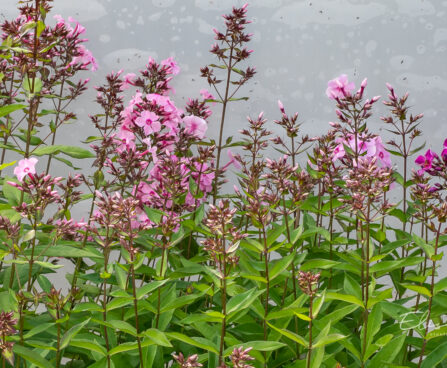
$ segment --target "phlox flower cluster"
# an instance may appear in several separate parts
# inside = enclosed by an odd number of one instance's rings
[[[358,155],[363,156],[363,155],[370,158],[376,157],[378,162],[380,163],[382,167],[391,167],[392,165],[390,153],[386,150],[383,144],[381,137],[377,136],[373,138],[367,138],[362,135],[357,137],[357,151],[355,145],[355,135],[349,135],[346,139],[341,137],[336,139],[336,141],[338,144],[334,149],[332,158],[334,162],[342,159],[346,157],[345,146],[349,147],[353,151],[358,153]]]
[[[57,22],[56,27],[56,32],[58,28],[64,29],[68,32],[65,37],[65,41],[72,41],[75,47],[76,52],[67,67],[78,66],[83,70],[88,70],[89,66],[92,71],[96,71],[98,67],[96,60],[93,55],[82,43],[87,41],[87,39],[81,39],[80,36],[85,32],[85,28],[78,22],[70,16],[67,21],[60,15],[55,15],[54,18]],[[69,23],[75,23],[74,27]]]
[[[206,110],[204,103],[196,104],[198,109],[192,108],[191,102],[187,108],[188,113],[197,112],[198,116],[192,114],[185,116],[184,111],[176,106],[170,95],[172,89],[168,84],[172,76],[179,73],[179,67],[171,57],[158,64],[150,58],[146,71],[140,72],[145,79],[132,74],[126,74],[120,90],[126,89],[131,86],[142,87],[143,91],[138,90],[121,113],[121,119],[115,139],[117,153],[122,154],[129,152],[141,152],[141,165],[146,170],[147,175],[135,185],[132,195],[140,200],[139,220],[147,224],[151,222],[144,211],[144,206],[162,210],[172,218],[177,217],[183,209],[192,209],[206,198],[206,194],[211,192],[214,175],[214,171],[211,164],[202,158],[187,153],[191,145],[197,141],[204,139],[208,126],[204,119],[209,115],[202,112]],[[148,88],[144,81],[151,76],[153,71],[161,72],[163,78],[155,83],[155,88]]]
[[[435,175],[436,172],[442,170],[439,164],[440,160],[439,156],[430,149],[426,151],[425,155],[421,155],[416,158],[415,163],[422,168],[418,170],[418,174],[421,175],[425,172],[431,175]],[[447,138],[443,144],[443,149],[441,153],[441,158],[444,163],[447,163]]]

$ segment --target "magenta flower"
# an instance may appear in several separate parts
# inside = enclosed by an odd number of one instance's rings
[[[447,138],[444,142],[443,147],[443,151],[441,152],[441,156],[445,163],[447,163]]]
[[[355,87],[354,83],[348,81],[347,75],[343,74],[338,77],[328,82],[328,87],[326,91],[327,96],[331,99],[341,98],[345,98],[349,96]]]
[[[183,122],[185,125],[185,132],[196,137],[200,139],[204,139],[207,128],[207,124],[205,120],[196,116],[192,115],[191,116],[187,116],[183,118]]]
[[[417,171],[419,172],[417,173],[421,175],[423,172],[427,172],[431,171],[433,162],[437,157],[438,159],[438,155],[429,149],[426,153],[425,155],[421,155],[416,158],[415,163],[421,166],[421,169]]]
[[[38,161],[36,158],[32,157],[28,159],[26,158],[25,158],[19,161],[18,165],[15,167],[14,172],[20,182],[22,182],[25,176],[29,174],[35,174],[36,172],[35,166]]]

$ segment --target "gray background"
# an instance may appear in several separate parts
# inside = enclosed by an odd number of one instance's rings
[[[248,16],[253,22],[247,29],[255,34],[249,48],[255,49],[249,64],[257,67],[258,74],[243,94],[250,96],[250,102],[233,103],[226,130],[228,135],[236,133],[245,122],[245,115],[256,115],[262,110],[271,121],[279,116],[276,101],[281,98],[289,113],[299,111],[304,133],[315,135],[323,133],[328,127],[327,122],[335,119],[333,104],[325,95],[327,81],[345,72],[358,86],[364,77],[369,77],[367,96],[386,95],[385,81],[393,84],[400,95],[409,90],[414,113],[424,112],[423,128],[428,147],[439,151],[447,131],[446,123],[447,59],[447,1],[434,0],[254,0],[249,3]],[[230,0],[55,0],[53,13],[66,18],[71,15],[87,28],[88,47],[98,60],[99,68],[95,73],[86,73],[91,79],[90,85],[99,85],[108,71],[122,69],[126,72],[135,72],[144,66],[149,56],[159,60],[174,55],[182,70],[173,83],[177,93],[174,100],[181,106],[187,97],[199,97],[199,89],[207,87],[206,81],[199,77],[199,68],[216,60],[207,52],[214,41],[212,27],[223,29],[222,14],[229,12],[233,5],[242,6],[246,1]],[[77,129],[65,128],[66,138],[81,140],[94,133],[87,115],[98,111],[92,103],[94,91],[82,96],[73,107],[78,116]],[[385,113],[385,107],[378,104],[369,128],[377,133],[384,127],[379,117]],[[1,0],[1,12],[8,18],[17,16],[16,0]],[[216,133],[218,110],[216,106],[210,127]]]

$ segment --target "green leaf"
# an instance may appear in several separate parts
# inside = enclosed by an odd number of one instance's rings
[[[433,351],[428,354],[423,361],[421,368],[432,368],[437,367],[438,364],[445,361],[447,358],[447,342],[445,342],[440,345],[436,347]]]
[[[440,292],[447,289],[447,277],[438,281],[434,286],[433,294],[435,295]]]
[[[379,351],[369,362],[368,368],[382,368],[394,362],[395,357],[397,356],[403,345],[406,337],[405,334],[396,337],[392,340]]]
[[[17,206],[20,204],[22,192],[17,188],[9,184],[8,185],[8,181],[18,183],[16,179],[6,176],[4,180],[3,187],[3,193],[5,197],[8,201],[9,205],[13,206]]]
[[[436,329],[429,332],[425,337],[426,340],[429,340],[438,337],[447,335],[447,326],[441,326],[443,327],[436,328]]]
[[[94,351],[104,356],[107,355],[107,350],[101,345],[97,343],[90,340],[84,339],[72,339],[70,342],[70,346],[81,348],[91,351]]]
[[[172,347],[172,345],[166,335],[166,334],[161,331],[160,331],[156,329],[153,328],[146,330],[143,334],[151,340],[156,344],[162,346],[168,347]]]
[[[326,314],[319,320],[315,320],[315,324],[322,327],[330,323],[334,325],[339,321],[353,312],[358,309],[358,305],[354,304],[351,304],[341,308],[337,308],[334,312],[327,314]]]
[[[228,348],[224,351],[224,356],[228,356],[232,353],[235,348],[243,347],[244,349],[251,348],[255,351],[273,351],[281,348],[286,346],[286,344],[276,341],[251,341],[240,344],[234,345]]]
[[[60,346],[60,349],[63,349],[67,347],[72,339],[82,330],[82,328],[90,322],[90,318],[72,327],[67,331],[65,333],[62,338]]]
[[[129,323],[121,320],[113,320],[111,321],[107,321],[107,325],[105,322],[104,324],[109,326],[115,329],[129,334],[136,337],[137,333],[136,328]]]
[[[39,156],[48,155],[52,155],[57,154],[61,152],[71,157],[79,159],[88,158],[92,158],[96,156],[93,153],[85,149],[78,147],[74,146],[60,145],[54,145],[48,146],[38,148],[31,152],[34,155]]]
[[[178,340],[190,345],[197,347],[204,350],[210,351],[216,354],[219,354],[217,349],[214,347],[212,342],[205,339],[201,339],[199,340],[203,342],[196,341],[197,337],[190,337],[186,335],[176,332],[170,332],[165,335],[171,339],[172,339]]]
[[[123,307],[132,303],[133,301],[133,297],[129,296],[130,297],[121,297],[115,298],[110,302],[108,303],[106,307],[108,312],[109,311]]]
[[[414,291],[420,294],[422,294],[428,297],[431,297],[431,293],[430,292],[427,288],[422,286],[409,284],[405,284],[401,283],[401,285],[407,289]]]
[[[128,351],[136,350],[139,348],[137,342],[125,342],[127,343],[122,343],[118,346],[115,347],[109,351],[109,355],[112,356],[116,354],[117,354]],[[153,341],[148,339],[149,340],[146,340],[141,343],[141,347],[148,347],[146,346],[154,345]]]
[[[0,107],[0,117],[2,117],[10,114],[15,111],[23,109],[27,107],[27,105],[19,104],[10,104],[12,105],[7,105]]]
[[[126,290],[127,278],[127,274],[120,264],[115,264],[115,275],[119,286],[122,290]],[[137,294],[138,296],[138,292],[141,288],[137,290]]]
[[[424,261],[424,257],[407,257],[409,258],[405,258],[393,261],[382,261],[373,265],[369,268],[371,273],[376,272],[383,272],[388,273],[393,270],[415,265],[422,263]]]
[[[28,340],[29,339],[33,336],[43,331],[49,330],[51,328],[55,326],[55,324],[53,323],[42,323],[44,324],[40,324],[33,328],[24,335],[24,339]]]
[[[49,247],[41,245],[35,247],[35,254],[39,254],[52,257],[56,257],[77,258],[81,257],[86,258],[102,258],[102,255],[95,253],[89,249],[86,248],[82,249],[75,247],[59,244],[61,245],[57,245]],[[31,254],[31,249],[28,249],[24,252],[26,256]]]
[[[330,334],[326,336],[325,336],[320,339],[319,339],[313,344],[313,348],[318,348],[316,347],[324,346],[343,339],[347,337],[346,336],[339,334]]]
[[[267,240],[266,238],[267,248],[268,248],[276,241],[278,237],[282,235],[286,228],[285,225],[281,225],[283,226],[276,226],[271,229],[267,234]]]
[[[18,344],[15,344],[13,348],[13,352],[29,362],[40,368],[53,368],[54,366],[47,360],[41,357],[38,353],[23,346]]]
[[[368,317],[368,321],[366,337],[366,350],[367,350],[369,346],[373,341],[374,336],[380,331],[380,329],[382,322],[383,316],[380,304],[376,304],[373,308],[371,312]]]
[[[241,311],[245,309],[250,306],[259,295],[263,293],[263,290],[256,290],[256,287],[245,292],[238,294],[230,299],[227,304],[227,313],[228,315],[235,311]]]
[[[157,289],[165,284],[170,280],[166,279],[165,280],[157,281],[151,281],[150,283],[145,285],[137,289],[136,294],[137,300],[139,300],[148,294]]]
[[[278,332],[282,335],[305,347],[307,348],[308,347],[308,343],[303,337],[285,329],[281,329],[276,327],[268,322],[266,323],[273,329]]]
[[[312,306],[312,315],[314,319],[317,318],[319,312],[324,302],[325,298],[325,290],[319,297],[315,298],[315,299]]]
[[[339,264],[340,264],[340,262],[324,259],[313,259],[304,263],[300,268],[301,271],[307,271],[317,269],[329,269]]]
[[[0,166],[0,171],[1,171],[10,166],[14,165],[17,161],[13,161],[9,163],[5,163],[1,165]]]
[[[346,302],[351,304],[355,304],[363,308],[364,308],[363,302],[359,299],[352,295],[348,295],[332,292],[328,292],[326,295],[326,299],[329,300],[338,300]]]
[[[34,82],[31,78],[31,81],[27,76],[23,79],[23,83],[22,85],[23,89],[29,93],[30,94],[34,94],[39,93],[42,89],[43,84],[42,83],[41,79],[36,77],[34,78]]]
[[[286,270],[293,261],[295,256],[294,252],[291,253],[291,254],[276,261],[273,266],[269,271],[269,276],[271,282],[274,279],[285,270]]]

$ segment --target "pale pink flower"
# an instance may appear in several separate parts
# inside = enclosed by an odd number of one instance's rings
[[[201,89],[200,92],[201,95],[204,100],[213,100],[216,98],[206,89]]]
[[[122,152],[127,149],[130,150],[135,150],[136,147],[135,142],[135,136],[133,132],[127,127],[124,125],[122,125],[116,137],[122,144],[118,149],[119,152]]]
[[[25,158],[19,161],[17,166],[16,167],[15,166],[14,173],[19,181],[22,182],[25,176],[29,174],[35,174],[36,172],[35,166],[38,161],[36,158],[32,157],[30,158]]]
[[[74,57],[70,63],[69,66],[78,65],[76,64],[81,64],[82,68],[85,69],[90,65],[92,71],[96,71],[98,67],[96,60],[93,56],[93,55],[84,45],[81,45],[77,46],[77,51],[79,55]]]
[[[207,128],[207,124],[205,120],[199,117],[192,115],[191,116],[187,116],[183,118],[183,122],[185,125],[185,132],[196,137],[200,139],[204,139]]]
[[[171,74],[175,75],[179,74],[180,70],[177,63],[175,62],[173,57],[170,57],[166,59],[162,61],[161,60],[161,65],[164,66],[168,66]]]
[[[159,121],[158,120],[159,117],[153,112],[145,110],[141,114],[135,121],[135,124],[140,127],[142,127],[146,135],[159,132],[161,129],[161,125]]]
[[[342,98],[348,97],[354,89],[355,87],[354,83],[348,81],[347,75],[343,74],[338,77],[328,82],[328,87],[326,91],[327,96],[331,99]]]
[[[367,148],[367,156],[372,157],[377,157],[378,161],[380,162],[382,166],[386,167],[390,167],[392,166],[391,157],[390,153],[386,150],[383,144],[382,140],[380,136],[377,136],[368,142],[366,142]]]
[[[135,82],[137,78],[136,74],[134,73],[129,73],[124,76],[124,80],[120,88],[121,91],[128,89],[131,86],[135,86]]]

